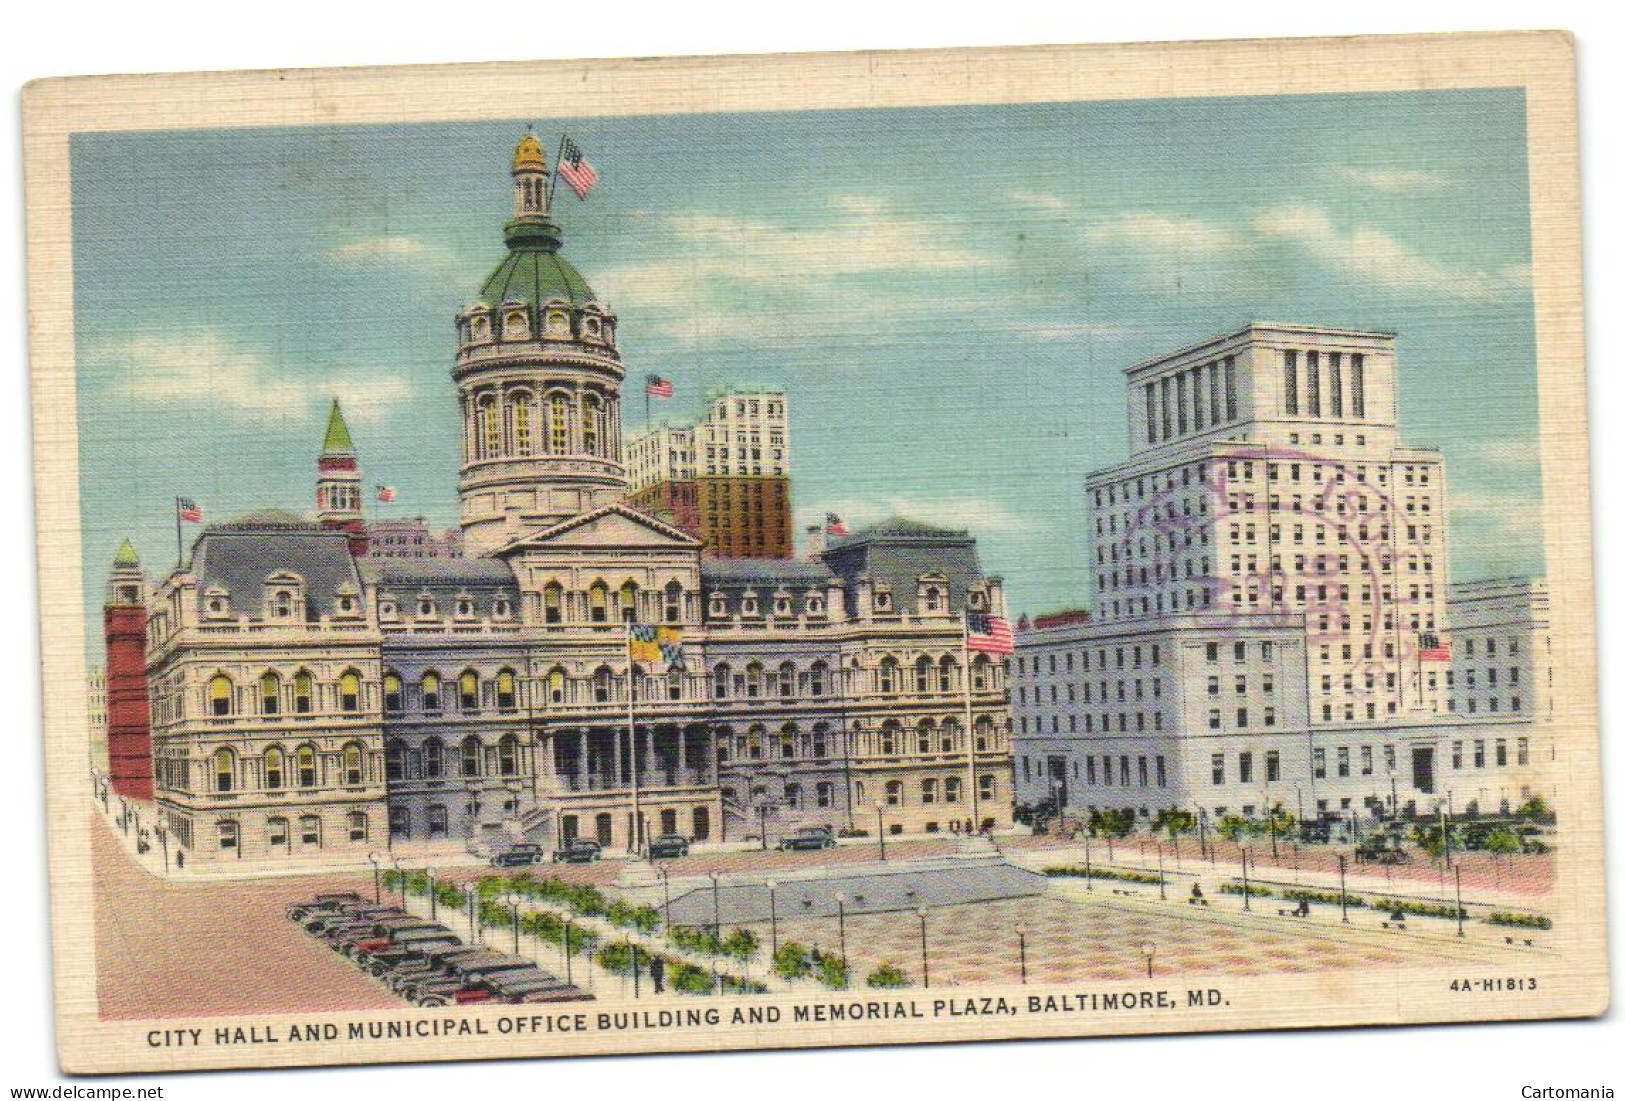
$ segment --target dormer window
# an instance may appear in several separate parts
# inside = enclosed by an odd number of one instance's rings
[[[980,590],[974,590],[969,593],[969,604],[972,610],[982,610],[985,605],[985,594]]]
[[[507,619],[511,617],[512,611],[512,605],[510,600],[506,597],[497,597],[493,604],[493,616],[498,619]]]
[[[818,616],[824,614],[824,602],[822,597],[814,595],[815,596],[809,596],[806,602],[806,610],[808,615]]]
[[[941,611],[942,601],[941,590],[934,586],[925,588],[922,601],[924,611],[929,614],[935,614]]]
[[[726,617],[728,613],[727,598],[721,593],[715,593],[710,597],[709,606],[709,614],[713,617]]]
[[[360,615],[360,603],[359,596],[354,588],[348,582],[337,588],[335,602],[337,615],[341,617],[354,617]]]
[[[511,309],[504,312],[503,325],[503,338],[510,341],[520,341],[529,339],[529,321],[526,312],[522,309]]]
[[[881,588],[876,590],[874,594],[874,606],[877,611],[889,611],[891,608],[891,595],[889,590]]]
[[[230,607],[228,594],[224,589],[212,588],[206,592],[204,606],[206,615],[211,618],[222,618],[230,615]]]
[[[399,611],[398,606],[393,599],[387,599],[380,602],[379,609],[379,619],[387,621],[394,621],[398,619]]]
[[[432,597],[422,594],[417,600],[417,616],[421,619],[427,619],[434,618],[437,613],[436,605]]]
[[[759,600],[755,593],[746,592],[742,600],[741,614],[748,617],[759,615]]]
[[[775,616],[790,616],[792,611],[790,597],[786,594],[776,594],[774,598],[774,603],[773,607]]]
[[[476,613],[473,600],[468,594],[460,594],[457,598],[455,606],[455,617],[461,620],[472,619]]]

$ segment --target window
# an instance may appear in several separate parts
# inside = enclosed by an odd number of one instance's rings
[[[232,714],[233,696],[233,683],[225,674],[217,674],[210,680],[208,689],[210,713],[215,716],[226,716]]]
[[[481,746],[477,737],[470,735],[463,740],[460,749],[460,775],[465,778],[479,777],[480,773]]]
[[[341,710],[351,713],[360,711],[360,676],[355,670],[349,670],[341,675],[339,689]]]
[[[265,715],[275,715],[279,712],[281,682],[277,674],[273,672],[267,672],[262,676],[260,681],[261,713]]]
[[[1213,785],[1223,785],[1225,781],[1225,756],[1221,753],[1211,754],[1211,776]],[[1108,783],[1110,783],[1108,771]],[[1107,758],[1108,764],[1111,759]]]
[[[563,393],[556,393],[549,396],[549,427],[548,432],[549,452],[553,454],[566,454],[569,450],[568,399]]]
[[[1350,757],[1349,748],[1345,746],[1337,747],[1337,775],[1340,777],[1348,777],[1350,774]]]
[[[441,708],[441,680],[435,672],[428,672],[423,675],[420,683],[423,709],[427,712],[439,712]]]
[[[544,622],[551,624],[561,623],[562,619],[563,589],[557,582],[547,584],[543,591],[543,612]]]
[[[387,713],[399,713],[403,707],[403,699],[402,682],[399,674],[390,671],[385,673],[383,680],[384,708]]]
[[[936,779],[928,778],[922,781],[921,788],[921,801],[925,804],[933,804],[937,802],[938,784]]]
[[[1276,782],[1280,780],[1280,751],[1271,750],[1266,752],[1265,759],[1265,782]]]
[[[385,759],[386,780],[397,781],[406,779],[407,769],[406,770],[407,751],[405,743],[398,739],[391,739],[386,746]]]
[[[979,798],[983,801],[992,801],[996,796],[996,781],[994,776],[990,774],[985,774],[979,777]]]
[[[619,591],[619,603],[621,619],[629,624],[637,621],[637,586],[629,580],[624,583]]]
[[[213,771],[215,779],[215,790],[222,793],[231,792],[234,786],[235,772],[235,757],[231,750],[222,748],[213,755]]]
[[[603,623],[608,622],[608,588],[602,581],[594,583],[590,588],[588,596],[589,620],[595,623]]]
[[[268,846],[274,849],[287,847],[289,842],[289,821],[283,817],[273,817],[266,820]]]
[[[367,840],[368,828],[367,817],[365,813],[360,811],[352,811],[347,816],[347,825],[349,840],[354,841],[363,841]]]
[[[239,839],[237,821],[225,819],[217,822],[217,835],[219,849],[223,851],[237,851]]]
[[[1289,415],[1297,415],[1299,411],[1297,376],[1297,351],[1288,349],[1284,354],[1283,383],[1283,390],[1285,397],[1285,412]]]
[[[300,837],[302,845],[319,847],[321,843],[321,818],[316,815],[304,815],[299,819]]]
[[[729,693],[730,677],[730,667],[725,664],[719,664],[713,668],[713,699],[726,699]]]
[[[273,746],[266,750],[263,757],[264,780],[265,786],[269,789],[281,789],[284,783],[285,764],[283,751],[278,747]]]
[[[895,693],[897,686],[897,663],[893,658],[887,657],[880,664],[878,674],[878,691],[883,694],[890,694]]]
[[[498,768],[501,775],[506,776],[515,776],[519,774],[519,746],[517,737],[511,733],[503,736],[498,745]]]
[[[342,756],[345,784],[349,786],[360,786],[363,782],[363,761],[361,747],[351,744],[344,748]]]
[[[308,671],[301,671],[294,677],[294,698],[295,712],[299,714],[309,714],[313,711],[314,679]]]
[[[1315,748],[1312,753],[1312,766],[1314,778],[1321,779],[1326,779],[1326,757],[1324,748]]]
[[[885,802],[887,806],[901,806],[903,802],[903,782],[894,780],[886,783],[885,788]]]
[[[422,745],[422,765],[424,779],[438,779],[443,775],[444,763],[444,745],[438,738],[430,737]]]
[[[1240,783],[1251,783],[1253,776],[1253,755],[1249,750],[1238,754],[1238,775]]]
[[[313,746],[305,745],[299,747],[296,751],[296,763],[298,774],[298,785],[303,788],[311,788],[316,786],[317,780],[316,753]]]
[[[473,670],[466,670],[459,676],[458,685],[459,707],[463,712],[477,712],[479,708],[479,677]]]
[[[504,669],[499,672],[496,681],[496,688],[497,706],[500,711],[509,712],[516,710],[516,677],[512,670]]]

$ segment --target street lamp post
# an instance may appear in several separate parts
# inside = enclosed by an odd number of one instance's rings
[[[1154,942],[1147,941],[1140,944],[1140,950],[1146,961],[1147,975],[1148,979],[1154,978],[1154,958],[1156,950],[1156,946]]]
[[[1027,979],[1026,940],[1025,936],[1026,930],[1024,925],[1017,925],[1021,983],[1025,986]]]
[[[767,825],[768,805],[766,801],[759,803],[760,821],[760,847],[763,852],[767,851],[767,836],[766,838]]]
[[[1347,894],[1346,889],[1346,855],[1339,853],[1338,858],[1340,889],[1340,898],[1342,914],[1342,922],[1345,924],[1349,923]]]
[[[1206,821],[1207,815],[1205,809],[1199,808],[1198,814],[1199,834],[1199,848],[1202,858],[1208,858],[1208,848],[1206,838]]]
[[[712,883],[713,903],[713,936],[719,946],[721,939],[720,930],[720,873],[711,870],[709,877]]]
[[[169,861],[167,847],[167,842],[168,830],[161,824],[154,827],[154,832],[159,840],[162,851],[163,865],[163,869],[166,876],[169,869]]]
[[[1277,835],[1275,810],[1266,802],[1265,808],[1269,818],[1271,851],[1273,860],[1279,863],[1279,856],[1277,842]]]
[[[765,884],[768,890],[770,909],[771,948],[772,956],[769,958],[776,959],[778,951],[778,941],[776,907],[776,892],[777,884],[775,880],[769,878]]]
[[[563,945],[564,965],[566,974],[565,979],[567,985],[573,985],[571,942],[571,918],[567,916],[564,918],[563,933]]]
[[[921,946],[923,981],[924,988],[929,989],[930,985],[930,979],[927,937],[927,910],[924,906],[917,910],[920,924]]]
[[[515,955],[520,955],[520,920],[518,900],[519,896],[517,892],[509,892],[509,898],[512,922],[513,951]]]
[[[438,902],[434,875],[435,869],[431,866],[425,868],[430,906],[430,922],[437,921],[437,910]]]
[[[669,870],[662,865],[658,870],[662,881],[664,898],[663,913],[663,924],[670,927],[670,910],[671,900],[669,878]]]
[[[877,830],[880,848],[880,861],[885,862],[887,858],[886,853],[886,840],[884,816],[884,802],[876,802],[877,820]]]
[[[372,865],[374,882],[374,899],[375,905],[381,904],[381,877],[379,857],[376,852],[369,852],[367,858]]]
[[[1457,929],[1458,938],[1464,938],[1464,928],[1465,912],[1462,905],[1461,888],[1461,870],[1459,864],[1454,868],[1456,891]]]
[[[845,903],[846,897],[844,892],[836,892],[835,897],[838,907],[838,923],[840,952],[843,974],[846,970],[847,962],[845,922]]]
[[[1161,900],[1166,901],[1166,880],[1164,868],[1163,849],[1160,841],[1157,845],[1158,860],[1159,892],[1159,896]]]
[[[469,924],[470,928],[469,939],[471,945],[478,939],[476,895],[475,888],[471,882],[465,888],[465,898],[469,913]]]
[[[1248,850],[1244,847],[1240,847],[1243,888],[1244,910],[1250,912],[1250,890],[1248,878]]]
[[[1086,860],[1085,876],[1086,884],[1086,891],[1092,891],[1092,871],[1091,846],[1090,841],[1091,835],[1086,831],[1085,836]]]

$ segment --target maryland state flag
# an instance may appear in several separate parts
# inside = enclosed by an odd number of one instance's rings
[[[673,626],[632,625],[629,640],[629,653],[632,660],[662,663],[668,670],[680,670],[685,669],[681,646],[681,628]]]

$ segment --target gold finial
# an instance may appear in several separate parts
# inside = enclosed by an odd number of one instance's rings
[[[512,166],[515,171],[522,169],[533,169],[546,172],[545,157],[540,142],[532,131],[527,129],[515,147]]]

